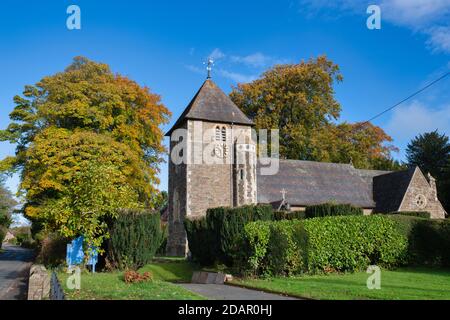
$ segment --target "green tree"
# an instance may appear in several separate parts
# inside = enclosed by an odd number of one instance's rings
[[[245,114],[254,120],[256,129],[279,129],[280,139],[280,156],[284,158],[306,160],[341,162],[348,163],[352,161],[356,167],[371,168],[376,158],[389,158],[391,153],[395,148],[387,144],[393,140],[381,128],[368,124],[363,125],[346,123],[335,124],[340,115],[341,107],[334,97],[334,84],[341,82],[343,78],[337,65],[330,61],[324,56],[297,64],[278,65],[267,71],[258,79],[250,83],[240,84],[230,93],[230,97]]]
[[[419,166],[424,173],[430,173],[437,181],[438,195],[446,211],[450,212],[450,146],[449,137],[444,134],[440,134],[436,129],[436,131],[424,133],[417,136],[409,143],[406,150],[406,154],[408,165],[413,166]]]
[[[22,96],[14,96],[15,107],[10,116],[11,122],[6,130],[0,131],[0,139],[17,145],[15,156],[6,158],[0,162],[0,169],[7,172],[21,172],[20,192],[25,198],[24,213],[36,224],[43,225],[68,237],[83,234],[92,241],[98,241],[107,235],[104,228],[105,220],[113,215],[113,208],[141,206],[153,207],[155,197],[159,192],[156,187],[159,182],[157,175],[165,148],[162,144],[163,133],[159,126],[168,122],[170,113],[162,103],[160,97],[126,77],[112,73],[107,65],[94,62],[78,56],[65,71],[44,78],[34,85],[26,86]]]
[[[12,217],[11,219],[13,209],[16,204],[17,204],[12,195],[10,191],[4,186],[3,181],[0,180],[0,227],[7,228],[9,227],[12,221]]]
[[[417,136],[407,145],[406,154],[407,161],[410,166],[418,166],[425,172],[430,173],[436,178],[442,177],[443,173],[450,158],[450,148],[449,137],[444,134],[441,134],[436,131],[424,133]]]

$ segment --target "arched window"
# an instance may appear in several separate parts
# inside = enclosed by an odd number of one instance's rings
[[[215,130],[215,137],[216,141],[220,141],[221,139],[221,130],[219,126],[217,126]]]
[[[221,136],[222,134],[222,141],[225,142],[226,142],[226,127],[222,127]]]

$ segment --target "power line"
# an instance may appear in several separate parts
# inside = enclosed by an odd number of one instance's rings
[[[415,92],[391,107],[383,111],[357,126],[357,127],[361,126],[362,127],[379,117],[392,110],[401,104],[419,94],[443,79],[450,75],[450,72],[448,72],[443,75],[430,83],[419,90]]]

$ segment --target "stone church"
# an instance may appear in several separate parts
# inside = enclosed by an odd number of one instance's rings
[[[447,214],[438,200],[435,179],[430,175],[425,176],[419,168],[396,172],[355,169],[352,164],[341,164],[279,159],[277,172],[272,175],[262,174],[261,166],[256,154],[256,140],[252,132],[253,123],[212,80],[208,77],[175,124],[166,134],[170,139],[169,180],[169,205],[168,209],[169,235],[167,250],[168,255],[183,256],[187,251],[187,241],[183,223],[185,218],[205,215],[208,208],[223,206],[236,206],[259,203],[270,204],[277,210],[298,210],[310,205],[330,202],[352,204],[363,208],[365,214],[401,211],[427,211],[431,213],[432,218],[444,218]]]

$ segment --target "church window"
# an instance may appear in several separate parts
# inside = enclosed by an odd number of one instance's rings
[[[427,204],[427,200],[425,196],[421,194],[418,194],[415,198],[415,204],[418,208],[423,209],[425,208]]]
[[[222,141],[225,142],[226,142],[226,128],[224,127],[222,127],[222,132],[221,130],[222,137]]]
[[[215,130],[215,137],[216,141],[220,141],[221,139],[221,130],[219,126],[217,126]]]
[[[244,171],[242,168],[240,171],[240,179],[243,180],[244,178]]]

